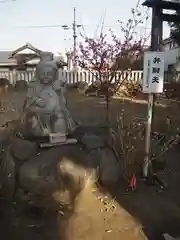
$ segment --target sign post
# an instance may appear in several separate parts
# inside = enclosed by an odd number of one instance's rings
[[[147,63],[145,59],[144,68],[144,72],[145,76],[144,77],[143,88],[144,92],[148,93],[148,115],[146,127],[145,146],[145,154],[143,170],[144,177],[148,177],[149,166],[151,166],[150,156],[151,150],[151,133],[152,123],[154,112],[155,93],[161,92],[163,85],[163,78],[161,74],[163,67],[163,62],[161,67],[159,64],[160,69],[160,73],[152,73],[152,66],[156,68],[154,61],[153,62],[151,57]],[[176,14],[163,13],[163,9],[170,10],[180,11],[180,0],[146,0],[142,5],[147,7],[152,8],[152,15],[151,38],[151,48],[152,54],[157,54],[156,57],[159,56],[160,60],[163,60],[163,56],[161,52],[162,34],[162,23],[163,21],[180,23],[180,17]],[[145,58],[148,59],[148,52]]]
[[[163,92],[164,76],[164,53],[162,52],[145,52],[144,55],[144,61],[143,82],[143,87],[142,85],[143,92],[149,94],[148,99],[148,104],[147,121],[146,126],[145,147],[145,156],[144,160],[143,173],[144,177],[147,177],[148,175],[149,168],[151,164],[150,156],[151,140],[151,133],[153,116],[154,98],[154,94]]]
[[[161,3],[163,0],[157,0],[155,1],[151,0],[147,0],[147,4],[142,4],[149,7],[148,3],[152,4],[152,15],[151,38],[151,52],[145,53],[144,58],[144,78],[145,84],[143,84],[143,91],[148,93],[148,107],[146,127],[145,144],[145,153],[143,169],[143,175],[146,179],[151,178],[150,174],[151,166],[151,148],[152,124],[154,115],[155,101],[155,94],[163,91],[163,85],[164,67],[164,63],[163,56],[161,52],[162,34],[162,20],[160,17],[162,13],[162,7],[156,6],[157,2]],[[157,68],[159,72],[157,74]],[[147,67],[147,72],[145,71]]]

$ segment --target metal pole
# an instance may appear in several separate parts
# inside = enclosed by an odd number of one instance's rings
[[[77,44],[76,39],[77,41],[76,27],[77,27],[76,22],[76,8],[72,9],[74,10],[73,13],[74,13],[73,16],[73,67],[75,70],[77,66],[76,55],[77,57],[76,52]]]
[[[148,97],[148,106],[147,119],[146,126],[145,145],[145,153],[143,171],[143,176],[147,178],[150,172],[151,168],[151,144],[152,128],[152,124],[154,116],[155,100],[155,94],[149,94]],[[160,16],[162,12],[162,10],[157,8],[153,8],[152,11],[152,18],[151,37],[151,51],[160,51],[162,38],[162,21],[160,18]]]

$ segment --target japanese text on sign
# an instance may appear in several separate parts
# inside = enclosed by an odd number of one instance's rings
[[[164,74],[164,53],[162,52],[145,52],[144,55],[144,61],[143,80],[143,92],[148,93],[159,93],[163,92]]]

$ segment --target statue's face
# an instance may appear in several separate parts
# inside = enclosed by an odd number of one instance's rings
[[[39,79],[41,82],[42,83],[46,84],[51,83],[56,79],[56,72],[54,68],[50,65],[45,65],[38,71],[38,75]]]

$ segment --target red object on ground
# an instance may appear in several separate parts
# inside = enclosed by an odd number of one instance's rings
[[[133,189],[131,190],[136,189],[137,181],[135,174],[134,173],[129,184],[129,188]]]

